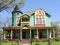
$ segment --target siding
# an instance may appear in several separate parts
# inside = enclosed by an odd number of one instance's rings
[[[46,16],[45,23],[46,27],[50,27],[51,25],[50,18],[47,14]]]
[[[18,17],[22,16],[22,15],[20,12],[18,16],[17,13],[12,14],[14,15],[14,25],[12,26],[18,26],[16,23],[17,16]]]
[[[14,26],[16,26],[16,13],[14,13]]]
[[[33,27],[34,27],[34,16],[33,14],[30,18],[30,26]]]

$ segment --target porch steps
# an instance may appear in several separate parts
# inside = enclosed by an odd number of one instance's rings
[[[22,41],[21,42],[25,44],[26,43],[30,43],[30,39],[22,39]]]

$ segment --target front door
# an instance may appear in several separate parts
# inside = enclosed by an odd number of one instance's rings
[[[25,39],[26,39],[26,32],[22,32],[22,38]]]
[[[42,32],[39,32],[39,38],[43,38],[43,36]]]

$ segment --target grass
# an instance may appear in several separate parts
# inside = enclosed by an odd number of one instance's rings
[[[23,45],[21,43],[15,42],[1,42],[1,45],[19,45],[17,44]]]
[[[51,45],[60,45],[60,42],[59,42],[53,41],[55,42],[51,42]],[[48,45],[48,42],[39,42],[38,41],[39,45]],[[34,45],[37,43],[35,42],[33,43],[31,44]]]
[[[51,45],[60,45],[60,42],[55,42],[57,41],[53,42],[52,41]]]
[[[16,42],[1,42],[1,45],[18,45],[18,43]],[[41,45],[48,45],[48,42],[33,42],[32,45],[37,45],[38,44]],[[60,45],[60,42],[59,42],[53,41],[55,42],[51,42],[51,45]],[[22,43],[19,44],[22,45]],[[36,43],[37,43],[37,44],[36,44]]]

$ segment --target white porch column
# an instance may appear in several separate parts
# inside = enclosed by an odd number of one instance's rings
[[[49,38],[51,38],[51,31],[50,29],[50,34]]]
[[[30,41],[32,37],[31,36],[31,27],[30,30]]]
[[[38,35],[38,28],[37,31],[37,40],[39,38]]]
[[[11,41],[12,39],[12,35],[13,31],[11,29]]]
[[[20,29],[20,40],[22,40],[22,29]]]
[[[47,38],[51,38],[51,30],[47,28]]]

